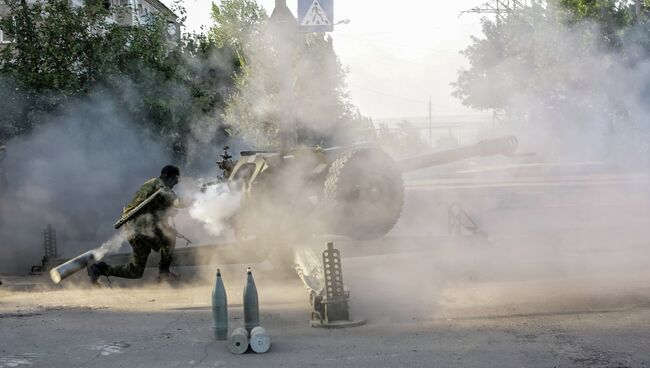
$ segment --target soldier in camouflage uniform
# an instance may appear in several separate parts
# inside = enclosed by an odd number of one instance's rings
[[[162,188],[162,192],[153,200],[140,210],[138,214],[124,225],[125,236],[133,249],[133,254],[131,262],[125,265],[115,266],[108,265],[104,262],[99,262],[89,267],[88,272],[92,283],[97,283],[99,276],[112,276],[133,279],[141,278],[144,272],[148,256],[152,250],[160,253],[159,273],[158,280],[172,280],[178,277],[169,270],[172,260],[173,252],[176,241],[176,231],[167,223],[177,208],[186,207],[187,203],[176,196],[172,189],[178,182],[180,174],[178,167],[168,165],[163,168],[159,178],[153,178],[145,182],[135,194],[132,200],[123,210],[124,216],[157,191]]]

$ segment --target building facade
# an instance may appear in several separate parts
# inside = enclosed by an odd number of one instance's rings
[[[124,11],[117,12],[113,15],[109,17],[109,21],[128,26],[136,26],[148,22],[154,14],[167,20],[169,33],[180,37],[180,25],[178,22],[178,18],[171,9],[158,0],[70,0],[73,5],[78,6],[82,6],[89,1],[98,1],[107,8],[114,7],[122,7]],[[11,15],[8,7],[0,0],[0,17],[5,17]],[[11,42],[11,39],[0,29],[0,45]],[[28,3],[34,3],[40,0],[27,0]]]

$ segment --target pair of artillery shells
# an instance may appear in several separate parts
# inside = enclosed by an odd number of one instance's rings
[[[234,354],[242,354],[246,352],[249,346],[256,353],[266,353],[270,349],[271,341],[266,329],[260,326],[252,328],[250,335],[250,341],[248,332],[245,328],[241,327],[235,329],[230,337],[228,345],[229,350]]]

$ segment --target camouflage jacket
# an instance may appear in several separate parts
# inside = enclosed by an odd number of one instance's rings
[[[157,234],[157,229],[164,230],[168,227],[168,219],[171,213],[173,207],[178,198],[174,192],[159,178],[152,178],[145,182],[138,190],[131,201],[123,210],[123,215],[126,214],[152,195],[159,189],[163,189],[161,193],[152,201],[139,211],[138,215],[127,223],[127,232],[129,237],[137,233],[153,237]]]

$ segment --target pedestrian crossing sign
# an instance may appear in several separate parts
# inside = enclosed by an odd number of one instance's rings
[[[300,32],[329,32],[333,31],[333,0],[298,0],[298,20]]]

